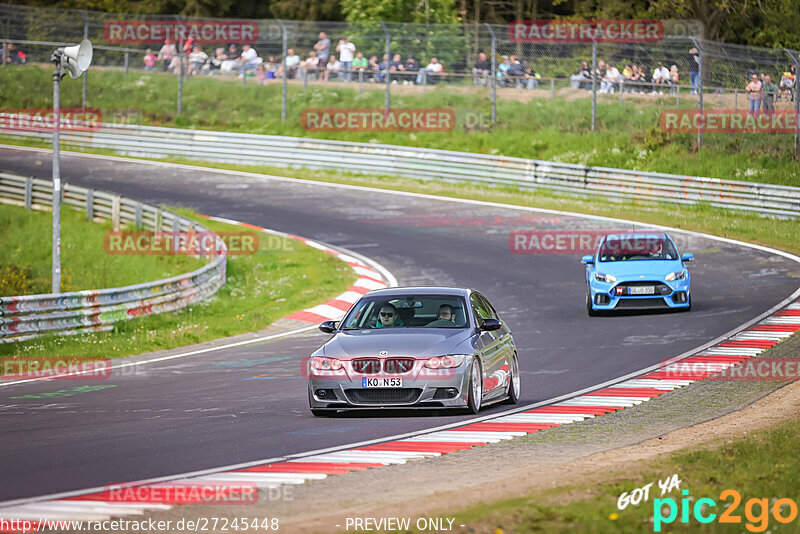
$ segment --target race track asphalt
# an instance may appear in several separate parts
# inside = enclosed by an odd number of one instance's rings
[[[189,207],[209,215],[231,218],[341,246],[366,255],[389,269],[402,285],[454,285],[475,287],[485,293],[512,328],[520,353],[524,403],[540,401],[597,384],[660,362],[711,340],[771,308],[799,287],[800,266],[782,256],[694,236],[676,236],[682,250],[696,254],[692,265],[694,310],[689,313],[642,313],[589,319],[584,306],[585,285],[581,254],[517,254],[509,249],[509,233],[515,230],[576,230],[629,229],[633,226],[581,218],[289,181],[274,180],[193,169],[61,154],[62,175],[68,183],[111,191],[150,203]],[[175,474],[336,446],[456,422],[468,416],[437,413],[361,414],[332,418],[315,418],[308,412],[305,382],[300,373],[300,361],[327,338],[314,332],[265,343],[244,346],[143,366],[134,374],[103,380],[48,381],[0,387],[0,461],[3,466],[0,501]],[[45,178],[51,177],[50,154],[0,147],[0,170]],[[63,397],[41,397],[42,393],[87,386],[113,386]]]

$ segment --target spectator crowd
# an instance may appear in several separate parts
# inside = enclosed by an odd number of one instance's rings
[[[403,60],[400,53],[365,56],[347,36],[341,37],[335,45],[325,32],[320,32],[317,41],[304,59],[291,47],[283,59],[272,55],[263,59],[251,45],[218,47],[209,55],[195,39],[190,38],[183,45],[183,53],[188,59],[187,75],[238,72],[240,77],[252,75],[262,84],[281,78],[327,82],[333,80],[345,82],[357,81],[384,83],[388,72],[392,84],[415,85],[425,84],[436,85],[447,75],[445,66],[434,56],[424,65],[411,54]],[[690,94],[697,94],[700,77],[700,57],[697,48],[690,48],[683,61],[684,72],[675,64],[657,63],[649,69],[644,63],[625,62],[618,65],[612,61],[599,60],[595,70],[584,60],[568,80],[573,89],[592,90],[593,84],[601,94],[627,93],[631,94],[674,95],[683,77],[688,74]],[[752,77],[746,88],[752,113],[757,113],[762,108],[768,113],[780,99],[793,99],[795,70],[793,65],[780,75],[780,82],[774,83],[768,74]],[[531,64],[515,55],[498,55],[495,64],[496,86],[530,90],[540,87],[542,77]],[[147,49],[143,59],[145,71],[160,70],[178,73],[180,57],[176,43],[166,40],[158,52]],[[473,86],[488,87],[492,74],[492,62],[484,51],[479,53],[471,69]]]

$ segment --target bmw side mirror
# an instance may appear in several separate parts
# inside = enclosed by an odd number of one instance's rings
[[[582,257],[581,262],[581,263],[586,264],[593,264],[594,262],[593,256],[591,255],[586,255]]]
[[[480,329],[484,331],[492,331],[497,330],[502,328],[502,322],[496,319],[490,318],[482,319],[480,323]]]
[[[693,261],[694,258],[692,253],[684,253],[682,256],[682,261],[686,262],[691,261]]]
[[[325,321],[319,325],[319,330],[324,333],[331,334],[335,332],[337,328],[337,321]]]

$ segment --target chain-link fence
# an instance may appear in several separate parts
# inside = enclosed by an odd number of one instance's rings
[[[702,39],[702,28],[690,21],[665,21],[662,38],[649,43],[595,42],[521,42],[512,38],[508,26],[481,24],[446,25],[369,22],[352,23],[274,20],[239,21],[117,14],[0,4],[0,37],[4,69],[19,63],[48,63],[54,47],[88,38],[94,45],[93,66],[127,74],[149,70],[154,75],[166,72],[175,75],[174,110],[180,116],[184,107],[184,83],[197,76],[238,77],[242,84],[281,84],[281,109],[274,108],[275,118],[284,122],[300,115],[299,107],[323,107],[337,91],[353,90],[349,106],[391,109],[445,106],[457,96],[458,106],[451,106],[460,122],[477,115],[490,124],[507,123],[516,111],[497,112],[498,101],[530,102],[537,99],[573,103],[586,119],[579,122],[591,131],[620,119],[604,111],[608,105],[648,106],[660,110],[683,108],[749,109],[746,87],[751,74],[769,75],[780,88],[775,108],[797,109],[796,51],[730,45]],[[217,29],[200,35],[195,43],[187,42],[188,34],[174,31],[178,25]],[[130,85],[131,99],[148,98],[145,87]],[[167,31],[139,33],[140,26],[159,25]],[[252,59],[240,59],[246,44],[256,49]],[[165,36],[172,36],[174,51],[165,50]],[[82,105],[87,106],[87,81],[84,77]],[[240,26],[238,33],[226,30],[231,24]]]

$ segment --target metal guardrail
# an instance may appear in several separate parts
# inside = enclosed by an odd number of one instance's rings
[[[800,188],[758,183],[627,170],[433,149],[317,139],[129,125],[103,124],[97,131],[62,131],[62,142],[68,145],[98,149],[110,149],[126,155],[159,158],[176,156],[187,159],[284,167],[322,169],[377,175],[389,175],[442,180],[547,189],[564,192],[684,204],[703,202],[722,208],[754,211],[762,214],[786,217],[800,217]],[[16,131],[5,130],[0,132],[26,138],[51,139],[50,132]]]
[[[73,333],[108,330],[117,322],[141,316],[179,310],[214,294],[226,283],[226,255],[222,244],[218,253],[206,265],[192,272],[160,280],[123,287],[52,294],[0,297],[0,343],[27,339],[49,332]],[[133,224],[140,228],[155,231],[185,232],[196,231],[211,232],[204,226],[157,207],[115,195],[63,183],[63,203],[85,210],[87,220],[112,219],[116,231],[123,224]],[[30,208],[35,205],[52,206],[52,181],[43,180],[0,172],[0,199]]]

